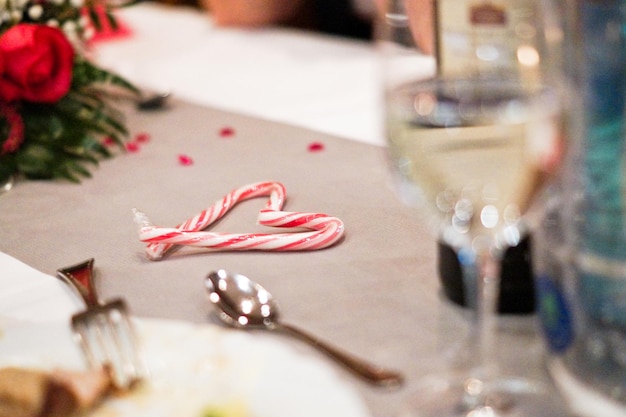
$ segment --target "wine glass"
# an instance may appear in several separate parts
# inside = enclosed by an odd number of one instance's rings
[[[551,393],[532,380],[502,375],[496,366],[494,354],[495,310],[499,288],[499,265],[504,250],[524,238],[526,223],[522,220],[549,177],[557,169],[563,150],[562,113],[562,88],[551,44],[546,36],[546,16],[550,16],[544,6],[532,0],[389,0],[377,29],[384,67],[386,134],[389,158],[400,195],[407,202],[418,202],[425,207],[440,239],[455,249],[462,267],[467,303],[476,311],[469,364],[459,372],[442,374],[424,383],[410,398],[404,416],[447,417],[483,417],[557,415]]]

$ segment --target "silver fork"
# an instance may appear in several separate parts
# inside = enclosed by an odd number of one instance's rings
[[[108,372],[114,385],[120,389],[128,389],[145,377],[145,369],[140,359],[136,334],[129,316],[129,310],[124,300],[120,298],[116,298],[105,303],[100,302],[96,289],[94,279],[94,258],[77,264],[57,270],[57,277],[62,280],[74,290],[86,304],[87,309],[72,316],[71,320],[72,328],[76,340],[82,349],[91,367],[95,369],[102,368]]]

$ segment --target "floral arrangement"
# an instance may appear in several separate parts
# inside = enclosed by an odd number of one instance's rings
[[[138,95],[138,90],[126,80],[91,63],[87,56],[89,41],[95,33],[106,27],[117,29],[114,8],[131,3],[111,5],[104,0],[0,0],[0,184],[16,176],[32,179],[62,178],[77,182],[82,178],[91,176],[87,166],[112,155],[109,144],[114,143],[123,149],[128,133],[123,123],[123,114],[112,106],[111,93],[115,91]]]

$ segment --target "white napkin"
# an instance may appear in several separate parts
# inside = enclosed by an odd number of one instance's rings
[[[7,324],[29,322],[47,322],[68,320],[72,314],[84,308],[77,296],[61,281],[55,277],[43,273],[0,251],[0,323]]]

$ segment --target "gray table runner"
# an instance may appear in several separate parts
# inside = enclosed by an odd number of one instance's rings
[[[0,196],[0,250],[46,273],[94,256],[102,296],[124,295],[137,316],[207,322],[211,309],[202,286],[204,276],[213,269],[224,268],[245,274],[266,286],[277,298],[284,312],[284,318],[371,360],[406,371],[410,385],[434,366],[465,324],[461,312],[441,302],[438,292],[433,239],[412,209],[403,206],[391,188],[383,148],[328,136],[308,130],[174,101],[168,110],[153,112],[128,111],[128,123],[133,134],[149,133],[150,141],[139,143],[139,149],[102,162],[92,177],[78,185],[61,182],[19,182],[11,192]],[[328,213],[345,221],[346,236],[338,245],[321,251],[281,253],[253,252],[198,252],[178,251],[160,262],[146,260],[130,210],[135,206],[148,214],[155,224],[172,227],[204,209],[236,187],[265,180],[282,182],[288,191],[285,210]],[[256,214],[265,204],[265,197],[244,202],[210,230],[238,232],[263,231],[256,223]],[[406,390],[390,392],[376,390],[350,378],[359,387],[375,416],[390,416]],[[523,352],[538,348],[532,329],[525,319],[509,345]],[[179,162],[179,154],[193,159],[193,165],[185,166]],[[320,143],[324,148],[314,153],[308,149],[311,143]],[[220,134],[222,128],[231,128],[235,134],[226,137]]]

